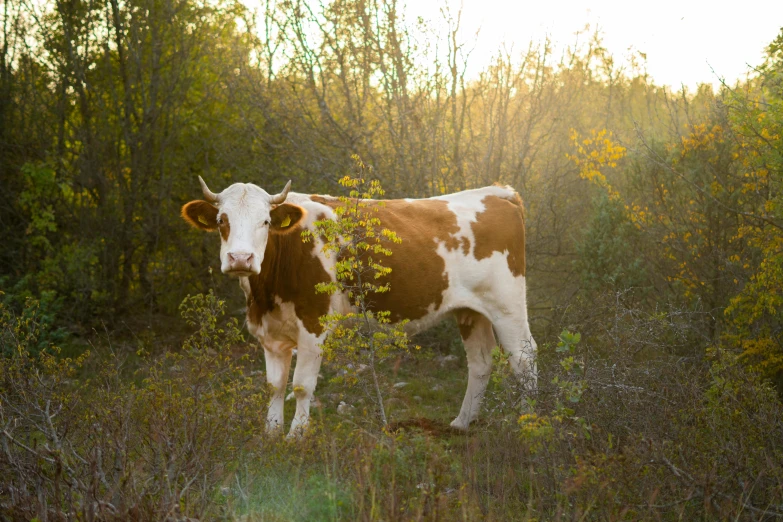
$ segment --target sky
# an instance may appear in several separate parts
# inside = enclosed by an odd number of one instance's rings
[[[439,24],[441,7],[445,5],[455,14],[462,8],[461,27],[464,41],[474,48],[469,61],[468,75],[475,75],[489,63],[492,55],[502,44],[523,51],[530,41],[540,41],[547,35],[560,46],[572,44],[577,40],[575,34],[587,24],[602,31],[605,47],[617,58],[627,57],[630,52],[638,51],[646,54],[648,72],[657,84],[679,88],[683,85],[692,91],[698,83],[719,84],[721,77],[731,84],[747,75],[749,65],[758,65],[762,62],[765,48],[779,33],[783,24],[783,0],[749,0],[727,3],[699,0],[666,0],[639,2],[608,0],[593,0],[586,2],[567,0],[525,2],[518,0],[407,0],[406,18],[412,21],[420,17]]]

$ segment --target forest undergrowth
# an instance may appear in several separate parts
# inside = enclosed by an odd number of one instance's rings
[[[379,366],[389,423],[385,429],[373,413],[373,392],[333,381],[340,368],[325,366],[317,393],[311,430],[298,441],[264,433],[262,415],[268,396],[256,347],[242,338],[235,319],[225,317],[225,303],[210,293],[187,298],[180,307],[193,332],[180,346],[154,349],[156,339],[134,340],[134,358],[119,356],[130,348],[104,338],[77,358],[58,358],[31,300],[23,317],[2,309],[2,340],[15,351],[0,365],[0,469],[4,478],[0,494],[0,517],[5,520],[498,520],[774,519],[783,516],[783,409],[774,388],[723,350],[711,349],[703,360],[680,355],[678,350],[699,341],[688,313],[670,308],[651,315],[632,308],[632,294],[607,294],[598,302],[575,302],[562,316],[560,334],[539,341],[540,390],[525,397],[500,351],[495,354],[495,364],[483,414],[466,434],[447,427],[460,404],[466,376],[464,355],[435,347]],[[455,326],[446,324],[428,337],[449,339]],[[612,321],[594,322],[595,313],[611,314]],[[286,411],[290,420],[294,407],[289,400]]]

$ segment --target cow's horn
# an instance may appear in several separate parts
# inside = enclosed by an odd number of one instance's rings
[[[270,202],[273,204],[280,204],[284,202],[290,189],[291,181],[289,180],[282,192],[278,194],[271,197]]]
[[[213,193],[207,186],[204,180],[199,175],[199,182],[200,182],[203,194],[206,200],[211,203],[218,203],[219,196]]]

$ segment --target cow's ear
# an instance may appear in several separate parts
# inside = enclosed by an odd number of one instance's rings
[[[202,200],[194,200],[184,205],[181,212],[183,219],[191,225],[197,228],[208,231],[214,231],[217,227],[217,219],[218,211],[214,206],[207,202]]]
[[[271,210],[270,215],[271,222],[270,229],[273,233],[283,234],[288,233],[294,230],[297,224],[299,224],[305,216],[306,213],[304,209],[295,205],[284,203],[277,206]]]

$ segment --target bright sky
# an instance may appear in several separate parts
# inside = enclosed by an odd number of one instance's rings
[[[539,41],[549,34],[552,40],[563,47],[575,42],[574,34],[588,24],[603,30],[605,47],[617,58],[628,56],[630,48],[647,54],[647,70],[656,83],[679,87],[683,84],[692,90],[698,83],[719,84],[719,76],[731,84],[746,75],[749,65],[760,65],[764,49],[779,33],[783,24],[783,0],[748,0],[723,4],[714,0],[665,0],[641,2],[602,0],[579,2],[572,0],[536,0],[529,2],[518,0],[407,0],[407,20],[414,21],[420,16],[435,23],[441,19],[439,9],[446,4],[454,14],[463,7],[461,28],[464,41],[471,41],[471,35],[481,29],[470,59],[469,75],[483,69],[495,51],[504,43],[522,51],[531,40]]]

